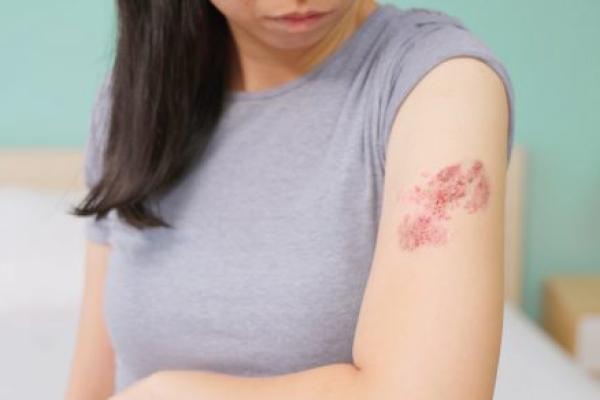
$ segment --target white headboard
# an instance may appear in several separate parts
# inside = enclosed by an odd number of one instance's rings
[[[83,153],[81,149],[35,149],[15,150],[0,149],[0,186],[24,187],[45,190],[53,190],[77,194],[85,192],[83,173]],[[526,153],[520,146],[514,145],[507,176],[505,222],[505,300],[517,305],[521,304],[523,240],[523,212],[525,201],[525,190]]]
[[[524,240],[523,230],[524,224],[524,206],[526,203],[526,183],[527,159],[525,150],[520,146],[514,145],[512,151],[511,159],[508,169],[506,187],[505,220],[505,299],[517,306],[521,306],[522,298],[523,254]]]
[[[0,149],[0,187],[4,186],[19,187],[76,192],[85,190],[83,171],[83,153],[81,149],[44,149]]]

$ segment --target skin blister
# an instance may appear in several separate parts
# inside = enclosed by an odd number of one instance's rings
[[[447,223],[455,213],[462,211],[471,214],[483,209],[487,206],[490,190],[489,180],[482,162],[475,159],[467,169],[460,163],[455,163],[443,168],[433,175],[426,172],[421,173],[421,177],[429,179],[423,184],[416,185],[407,193],[400,193],[395,200],[399,202],[405,202],[417,206],[416,211],[404,214],[397,228],[398,243],[403,250],[413,251],[423,246],[439,246],[448,242],[448,236]]]

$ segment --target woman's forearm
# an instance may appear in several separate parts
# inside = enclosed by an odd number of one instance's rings
[[[244,377],[204,371],[180,370],[160,371],[153,376],[155,386],[160,394],[159,398],[186,400],[304,400],[357,400],[368,399],[364,396],[365,388],[360,372],[353,364],[335,363],[287,374],[262,377]]]

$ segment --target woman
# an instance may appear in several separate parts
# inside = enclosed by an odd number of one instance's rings
[[[492,398],[501,337],[503,296],[503,218],[505,174],[512,142],[513,93],[508,73],[489,48],[454,17],[438,11],[381,4],[366,0],[316,0],[312,2],[159,0],[142,3],[118,0],[119,31],[115,63],[98,93],[85,155],[88,196],[74,213],[86,216],[87,272],[79,334],[67,395],[69,399],[273,399],[476,399]],[[281,18],[284,14],[317,11],[317,16]]]

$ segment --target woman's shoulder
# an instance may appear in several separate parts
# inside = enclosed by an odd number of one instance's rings
[[[391,4],[385,6],[387,15],[386,34],[386,42],[389,47],[408,50],[417,43],[425,40],[431,36],[435,37],[439,43],[451,42],[451,38],[464,37],[468,37],[472,40],[477,41],[485,47],[485,44],[467,25],[460,17],[439,9],[418,7],[401,8]],[[446,34],[450,34],[449,40],[443,40]]]
[[[466,57],[475,58],[485,63],[495,71],[502,81],[506,88],[510,109],[509,148],[512,144],[514,124],[514,93],[513,84],[507,67],[503,61],[487,42],[480,35],[476,33],[459,17],[437,9],[416,7],[408,8],[399,8],[393,5],[388,7],[385,42],[382,52],[379,56],[384,68],[382,76],[385,76],[384,95],[389,104],[384,132],[388,133],[391,129],[391,124],[399,106],[414,87],[430,72],[438,65],[447,60],[457,57]]]
[[[403,8],[390,4],[385,6],[386,20],[385,28],[382,33],[379,58],[386,67],[399,72],[405,69],[428,69],[432,67],[432,63],[436,64],[448,58],[460,56],[472,56],[493,64],[502,64],[490,46],[459,17],[438,9],[417,7]]]
[[[410,7],[404,8],[391,4],[385,5],[388,21],[392,22],[388,25],[393,29],[417,29],[422,28],[427,25],[453,25],[460,28],[465,28],[465,24],[461,18],[448,12],[438,9],[422,7]]]
[[[384,43],[380,57],[392,76],[408,78],[412,76],[417,79],[443,61],[455,57],[471,57],[476,58],[490,65],[505,80],[507,84],[511,85],[509,74],[502,60],[481,35],[475,32],[459,17],[438,9],[417,7],[405,8],[400,8],[394,5],[387,5],[387,14],[388,22],[386,26]]]

